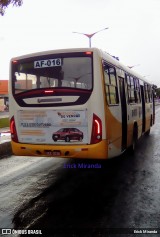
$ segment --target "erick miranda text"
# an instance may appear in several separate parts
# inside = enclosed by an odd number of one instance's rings
[[[156,234],[159,232],[157,230],[143,229],[141,230],[134,230],[134,233],[139,234]]]
[[[81,163],[76,163],[68,164],[70,163],[65,163],[64,166],[64,168],[71,169],[78,169],[76,168],[81,169],[98,169],[103,168],[100,166],[102,165],[97,163],[95,164]]]

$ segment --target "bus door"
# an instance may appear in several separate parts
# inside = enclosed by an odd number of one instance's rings
[[[125,89],[124,78],[120,77],[118,77],[119,79],[119,86],[120,96],[121,106],[122,122],[122,148],[121,146],[122,151],[126,149],[127,147],[127,112],[126,97]]]
[[[141,84],[140,89],[141,87],[141,91],[142,105],[142,133],[146,132],[145,131],[145,103],[144,92],[144,88]]]

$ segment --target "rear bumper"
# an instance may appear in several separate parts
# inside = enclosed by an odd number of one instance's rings
[[[108,149],[107,142],[108,141],[104,140],[96,144],[88,145],[39,145],[16,143],[12,141],[11,141],[13,153],[18,156],[36,156],[41,157],[39,156],[54,157],[72,158],[101,159],[107,159],[108,157]]]

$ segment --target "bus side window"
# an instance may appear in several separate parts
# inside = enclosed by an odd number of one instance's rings
[[[110,84],[109,81],[109,75],[107,70],[104,70],[104,74],[105,84]]]
[[[140,103],[141,101],[141,97],[140,88],[139,79],[135,78],[134,80],[135,86],[135,101],[136,103]]]
[[[128,96],[128,103],[140,103],[141,99],[140,92],[140,88],[139,79],[133,77],[128,75],[126,75],[127,86]]]
[[[131,75],[130,78],[130,101],[131,103],[135,103],[136,99],[135,100],[134,86],[134,79]]]
[[[146,103],[149,103],[149,97],[148,90],[148,86],[145,82],[144,84],[144,88],[145,94],[145,99]]]
[[[154,101],[153,100],[153,97],[152,88],[153,87],[149,86],[149,94],[150,102]]]
[[[148,87],[148,92],[149,102],[152,102],[152,88],[149,84],[148,86],[147,89]]]
[[[104,78],[105,86],[106,95],[107,103],[110,105],[114,105],[119,103],[118,92],[117,83],[116,72],[114,67],[109,65],[104,62],[103,65]]]
[[[145,100],[147,104],[148,103],[152,102],[153,98],[152,97],[152,90],[151,86],[146,83],[144,83],[145,96]]]

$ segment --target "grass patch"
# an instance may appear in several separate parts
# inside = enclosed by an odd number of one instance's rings
[[[9,118],[0,118],[0,128],[10,127],[9,126]]]

